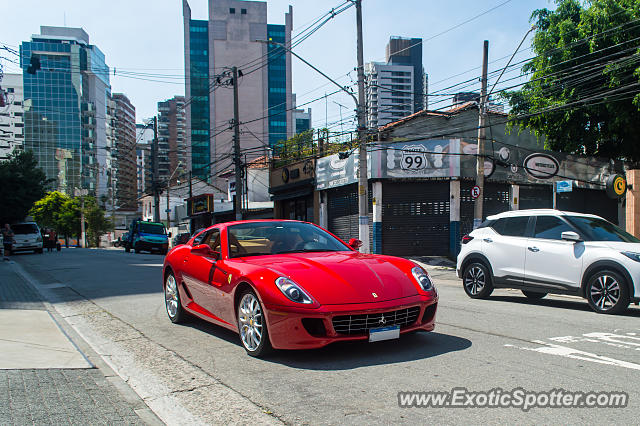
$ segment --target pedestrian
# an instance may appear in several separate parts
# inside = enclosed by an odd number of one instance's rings
[[[49,229],[48,232],[48,245],[47,245],[49,253],[50,252],[52,252],[55,246],[56,233],[55,232],[53,229]]]
[[[9,224],[5,222],[5,224],[1,231],[3,238],[4,253],[3,260],[9,261],[9,256],[11,252],[14,236],[14,234]]]

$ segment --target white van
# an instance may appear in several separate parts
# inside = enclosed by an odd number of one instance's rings
[[[14,242],[12,248],[12,252],[23,251],[28,251],[32,250],[37,253],[43,253],[43,242],[41,233],[38,225],[34,222],[23,222],[12,225],[10,226],[14,234]]]

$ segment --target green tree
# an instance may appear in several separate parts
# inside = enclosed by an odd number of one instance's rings
[[[538,134],[546,136],[546,147],[557,151],[640,161],[640,59],[637,40],[640,35],[640,0],[594,0],[583,3],[577,0],[556,0],[557,10],[542,9],[534,11],[531,19],[538,26],[532,43],[535,57],[523,66],[523,72],[530,74],[530,79],[521,89],[505,95],[511,106],[511,126],[528,127]]]
[[[24,152],[15,152],[10,155],[9,159],[0,163],[0,200],[2,200],[2,209],[0,209],[0,222],[12,222],[23,220],[34,203],[45,195],[46,188],[50,183],[45,174],[38,166],[37,161],[31,151]]]
[[[58,191],[51,191],[35,203],[30,213],[40,226],[52,228],[56,230],[58,234],[68,236],[79,235],[80,231],[80,205],[79,200],[72,198]]]
[[[105,210],[99,206],[95,198],[93,197],[85,197],[84,203],[85,203],[84,213],[86,225],[87,239],[90,245],[99,246],[100,237],[113,229],[113,225],[111,220],[105,216]]]

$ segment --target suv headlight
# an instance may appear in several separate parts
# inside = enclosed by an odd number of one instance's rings
[[[411,271],[414,277],[420,285],[424,291],[433,291],[434,287],[432,282],[428,274],[422,267],[416,266]]]
[[[37,235],[36,240],[36,242],[42,242],[42,237],[41,235]]]
[[[297,284],[292,280],[286,277],[280,277],[275,280],[276,285],[288,299],[294,302],[304,304],[309,304],[313,303],[313,302],[309,295]]]
[[[640,262],[640,253],[630,252],[622,252],[620,253],[631,259],[637,262]]]

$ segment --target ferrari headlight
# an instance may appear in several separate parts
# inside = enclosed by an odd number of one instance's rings
[[[293,281],[286,277],[280,277],[276,279],[275,283],[277,286],[288,299],[294,302],[304,304],[309,304],[313,303],[311,299],[304,291],[304,290]]]
[[[416,265],[411,271],[414,277],[420,285],[423,290],[428,291],[433,291],[434,287],[432,282],[427,272],[422,268]]]

